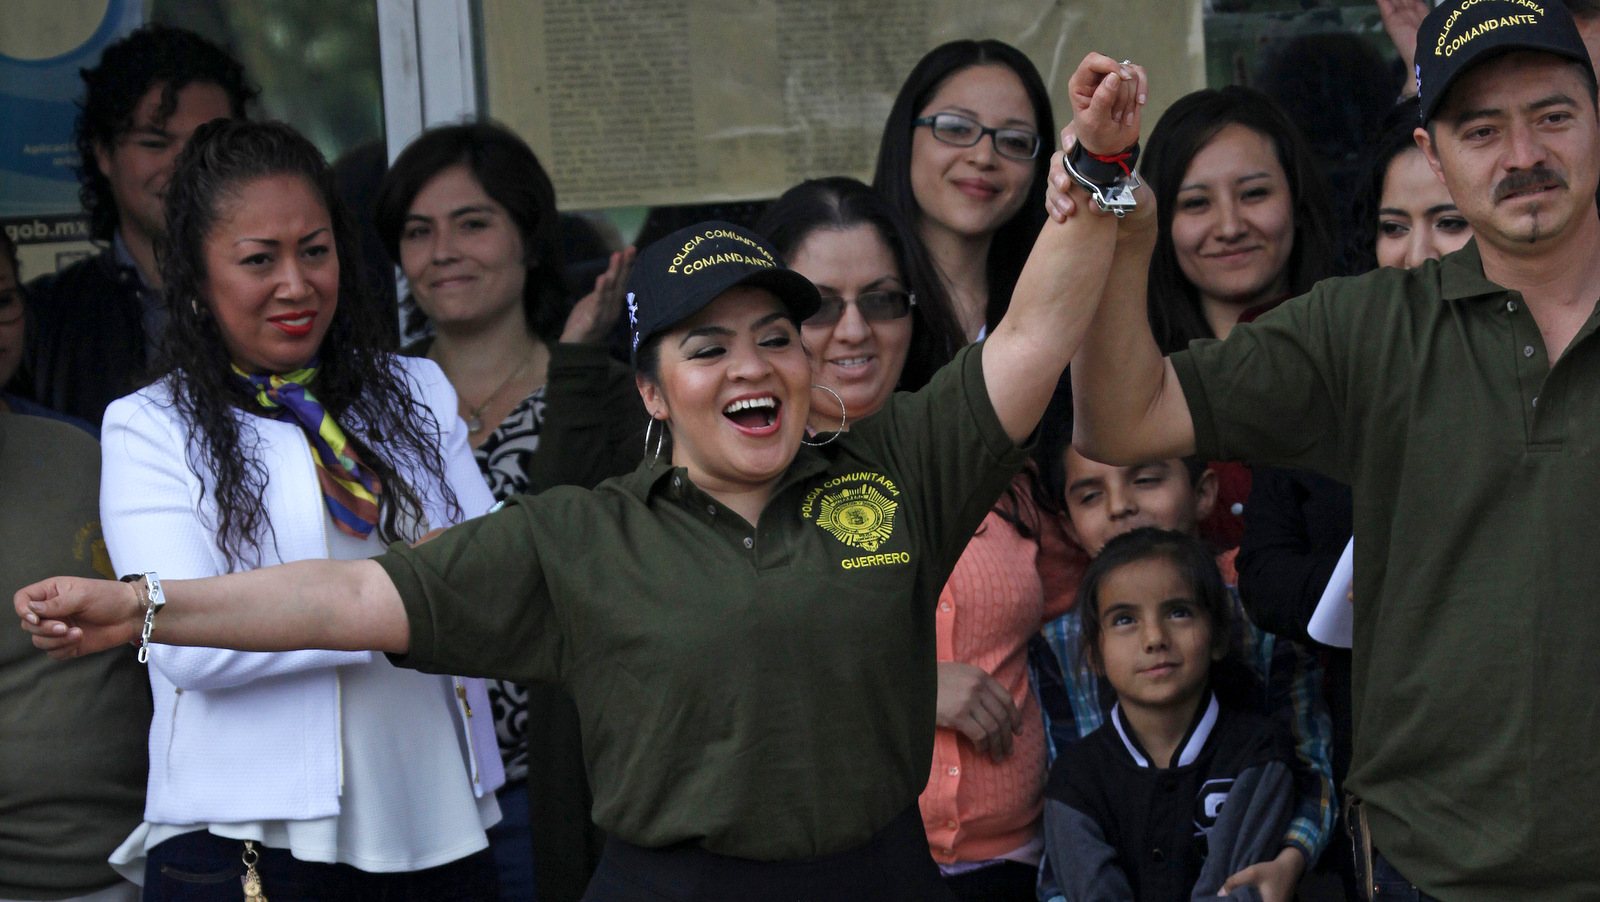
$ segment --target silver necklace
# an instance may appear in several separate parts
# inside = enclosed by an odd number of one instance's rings
[[[480,416],[491,402],[518,376],[524,371],[534,354],[530,351],[515,370],[479,404],[469,408],[465,419],[469,429],[469,433],[478,433],[486,427]]]

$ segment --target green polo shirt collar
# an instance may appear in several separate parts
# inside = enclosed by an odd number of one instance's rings
[[[1459,250],[1443,258],[1440,265],[1440,293],[1446,301],[1454,301],[1505,293],[1507,289],[1487,279],[1484,274],[1482,260],[1475,237]]]
[[[685,467],[672,467],[663,462],[646,460],[632,473],[620,480],[624,488],[641,502],[647,503],[658,491],[678,500],[683,500],[686,487],[692,485]],[[774,490],[773,495],[777,496],[792,486],[827,471],[829,465],[827,458],[803,445],[796,457],[785,471]]]

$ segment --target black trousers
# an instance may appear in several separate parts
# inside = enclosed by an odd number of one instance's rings
[[[1036,887],[1039,868],[1018,862],[1005,861],[945,878],[946,883],[960,902],[1036,902]]]
[[[257,869],[264,895],[272,902],[499,902],[494,861],[487,849],[446,864],[420,871],[393,873],[369,873],[347,865],[306,862],[294,858],[287,850],[258,846]],[[244,842],[220,837],[205,831],[194,831],[171,838],[150,850],[146,865],[142,902],[243,902],[242,879],[247,871],[242,861]]]
[[[608,840],[597,871],[584,897],[587,902],[724,902],[744,899],[782,902],[950,902],[955,900],[931,857],[919,808],[914,804],[863,846],[832,855],[795,861],[761,862],[716,855],[698,848],[647,849],[612,838]]]

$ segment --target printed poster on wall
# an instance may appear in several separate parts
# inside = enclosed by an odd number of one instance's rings
[[[29,258],[30,246],[85,241],[87,234],[78,199],[78,183],[74,170],[79,158],[71,136],[82,86],[78,69],[95,65],[103,48],[134,30],[143,20],[143,0],[6,0],[6,26],[0,29],[0,225],[20,248],[27,276],[55,266],[55,260],[42,267]]]
[[[481,0],[487,112],[526,138],[550,173],[563,207],[573,209],[732,201],[774,197],[804,178],[833,175],[870,178],[885,116],[903,79],[928,49],[956,38],[998,38],[1017,47],[1035,62],[1055,102],[1058,125],[1071,118],[1064,85],[1084,53],[1094,49],[1143,62],[1152,77],[1147,129],[1171,100],[1204,85],[1205,63],[1200,0],[894,0]]]

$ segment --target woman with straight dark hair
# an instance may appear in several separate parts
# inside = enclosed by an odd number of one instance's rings
[[[406,276],[413,300],[434,326],[435,335],[405,349],[438,363],[456,390],[477,466],[497,502],[567,484],[588,488],[637,467],[645,415],[631,373],[602,346],[620,312],[622,287],[633,251],[613,253],[593,292],[572,308],[562,276],[562,247],[554,187],[533,152],[518,136],[498,124],[483,122],[430,129],[407,146],[386,173],[379,194],[375,223],[385,250]],[[590,819],[591,795],[584,771],[577,712],[569,695],[555,684],[522,685],[496,680],[489,682],[490,702],[508,782],[499,797],[504,820],[491,831],[504,900],[538,898],[550,902],[578,899],[598,861],[603,838]]]
[[[311,142],[281,123],[217,120],[199,127],[177,162],[165,195],[166,242],[161,254],[168,326],[156,383],[110,404],[105,415],[101,511],[107,549],[119,572],[143,571],[143,580],[199,578],[310,559],[359,560],[482,512],[493,503],[474,468],[450,386],[433,363],[389,354],[384,310],[362,295],[356,233],[342,207],[331,170]],[[146,819],[112,856],[112,865],[144,886],[144,899],[239,899],[241,879],[275,899],[496,898],[486,829],[500,817],[493,793],[503,780],[482,680],[420,675],[370,653],[323,651],[259,653],[154,645],[148,649],[154,713]]]
[[[974,340],[994,327],[1007,309],[1013,288],[1045,217],[1043,203],[1049,156],[1046,146],[1056,132],[1048,92],[1035,66],[1020,50],[996,40],[960,40],[940,45],[921,59],[904,82],[891,109],[880,144],[873,185],[917,232],[941,275],[966,339]]]
[[[1317,281],[1333,274],[1338,251],[1337,228],[1325,185],[1303,136],[1277,105],[1263,93],[1248,88],[1233,86],[1190,93],[1169,107],[1150,134],[1139,168],[1157,198],[1158,237],[1149,272],[1149,314],[1152,331],[1163,353],[1172,353],[1200,338],[1225,338],[1236,322],[1249,321],[1287,298],[1307,291]],[[1219,498],[1215,512],[1202,527],[1203,534],[1222,551],[1236,547],[1243,532],[1242,507],[1249,494],[1249,469],[1237,464],[1218,464]]]
[[[1164,353],[1180,350],[1195,338],[1223,338],[1244,315],[1308,290],[1315,282],[1332,275],[1338,250],[1337,227],[1324,182],[1300,130],[1269,97],[1248,87],[1231,86],[1193,92],[1174,103],[1156,123],[1142,155],[1139,171],[1156,196],[1159,234],[1150,270],[1149,301],[1152,329]]]
[[[1363,154],[1367,167],[1357,187],[1343,266],[1344,274],[1360,275],[1380,266],[1412,268],[1461,248],[1472,238],[1472,231],[1443,184],[1432,171],[1413,135],[1420,117],[1420,101],[1413,96],[1395,105]]]

